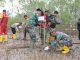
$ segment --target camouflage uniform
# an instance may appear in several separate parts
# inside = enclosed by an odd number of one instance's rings
[[[37,24],[38,18],[34,13],[30,18],[27,23],[27,32],[29,33],[31,41],[30,39],[30,48],[34,48],[36,40],[35,27]]]
[[[70,36],[66,34],[61,32],[57,32],[57,35],[54,39],[50,46],[51,48],[58,44],[59,43],[60,43],[64,46],[65,45],[69,47],[72,46],[72,40]]]

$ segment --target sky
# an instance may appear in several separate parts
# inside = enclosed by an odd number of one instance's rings
[[[0,2],[0,13],[2,13],[2,12],[4,9],[7,10],[9,13],[12,13],[12,15],[16,15],[15,11],[16,12],[16,8],[15,7],[17,7],[19,4],[18,2],[19,0],[14,0],[13,3],[10,0],[5,0],[7,2],[5,3],[4,7],[1,5],[1,2]],[[12,12],[13,12],[13,13]]]
[[[0,14],[4,9],[7,10],[9,13],[12,13],[12,15],[14,15],[15,17],[16,13],[15,12],[17,12],[17,9],[16,9],[17,6],[19,6],[19,2],[18,2],[19,0],[5,0],[7,2],[5,3],[4,7],[1,6],[2,5],[0,1]],[[44,0],[44,1],[50,1],[50,0]],[[13,3],[11,1],[13,1]],[[20,14],[21,12],[19,12]],[[42,1],[42,0],[39,1]],[[12,5],[12,4],[14,4]],[[20,10],[20,11],[22,11]]]

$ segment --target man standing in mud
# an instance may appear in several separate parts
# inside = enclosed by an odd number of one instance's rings
[[[54,13],[49,16],[48,17],[48,22],[50,34],[56,29],[56,25],[61,23],[59,20],[59,12],[58,11],[54,11]],[[51,41],[55,38],[51,36],[49,38],[49,43],[50,45]]]
[[[37,12],[41,9],[36,9],[33,13],[32,15],[27,22],[27,29],[26,27],[28,34],[29,32],[30,40],[31,38],[30,43],[30,48],[34,49],[35,44],[36,40],[36,38],[35,27],[38,26],[38,17]]]
[[[4,36],[4,42],[8,42],[8,32],[7,28],[8,20],[8,16],[5,9],[4,11],[3,9],[3,17],[1,21],[1,26],[2,30],[1,31]]]
[[[1,21],[3,17],[3,16],[0,12],[0,43],[2,43],[2,34],[1,25]]]
[[[26,25],[28,16],[26,15],[24,15],[24,20],[23,24],[24,32],[23,30],[24,36],[23,40],[26,40],[26,27],[27,23]]]

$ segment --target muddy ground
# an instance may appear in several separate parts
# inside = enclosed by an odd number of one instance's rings
[[[71,53],[65,55],[60,53],[54,52],[53,51],[47,52],[43,51],[43,49],[41,47],[37,48],[39,47],[34,47],[36,48],[32,50],[28,47],[29,45],[30,39],[28,35],[27,36],[27,40],[26,41],[22,40],[23,36],[23,34],[22,33],[18,33],[18,37],[17,35],[18,39],[19,40],[12,40],[11,37],[11,33],[9,33],[9,43],[7,44],[4,43],[0,44],[0,60],[80,60],[80,48],[79,48],[75,51],[72,50]],[[37,39],[37,41],[36,45],[40,45],[40,42],[39,44],[40,40],[41,39]],[[75,41],[73,42],[79,42],[77,39],[77,38],[72,39]],[[78,45],[74,45],[74,47],[76,46]],[[39,36],[36,37],[39,38]]]

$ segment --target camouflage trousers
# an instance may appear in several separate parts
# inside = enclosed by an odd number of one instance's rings
[[[44,45],[46,41],[47,35],[46,29],[42,28],[39,28],[39,31],[41,40],[41,44]]]
[[[36,39],[35,27],[33,26],[31,27],[27,27],[27,29],[26,29],[29,34],[30,38],[30,48],[32,48],[33,49],[35,45]]]

